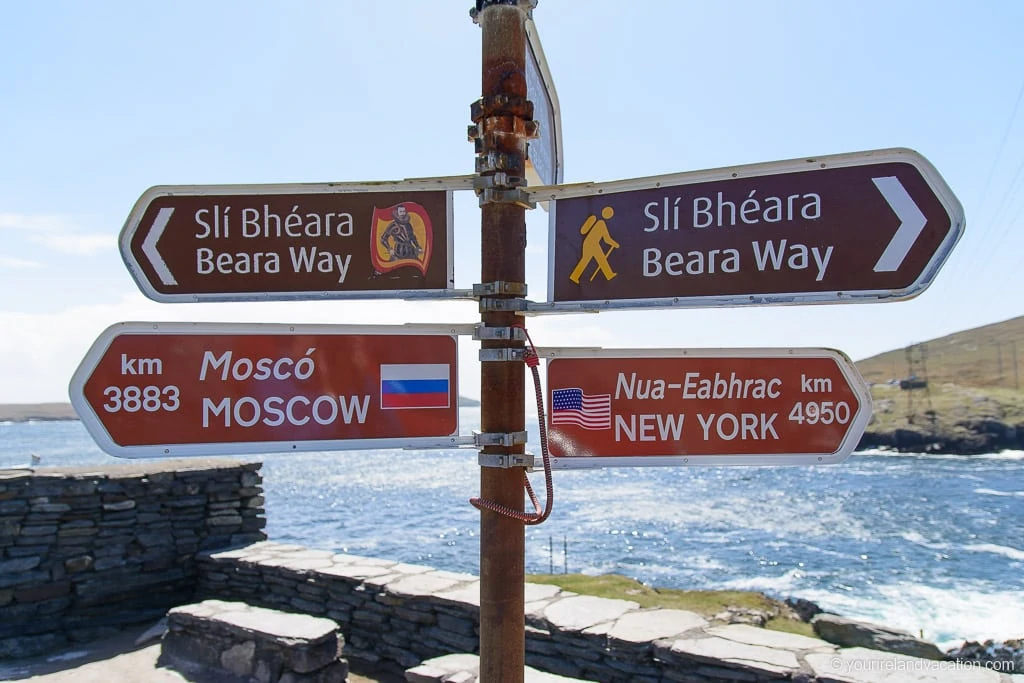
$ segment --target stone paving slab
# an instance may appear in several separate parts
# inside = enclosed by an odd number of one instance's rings
[[[335,562],[341,564],[350,564],[373,565],[384,566],[388,567],[393,566],[398,563],[391,561],[378,558],[372,558],[348,554],[336,554],[334,557]]]
[[[457,581],[442,576],[438,576],[432,573],[426,574],[415,574],[405,576],[399,580],[389,583],[387,587],[388,593],[400,596],[411,597],[427,597],[439,592],[453,588],[457,585]]]
[[[478,580],[471,583],[437,593],[434,597],[440,600],[457,604],[464,604],[474,608],[479,609],[480,603],[480,583]]]
[[[745,644],[719,637],[710,637],[677,639],[671,646],[671,653],[706,663],[731,668],[735,668],[761,676],[772,676],[787,677],[800,668],[796,654],[788,650],[779,650],[769,647]]]
[[[980,667],[954,662],[930,660],[860,648],[848,648],[831,654],[817,653],[807,655],[805,659],[820,683],[926,683],[954,681],[958,683],[1001,683],[1004,679],[998,672]]]
[[[234,676],[247,681],[270,683],[281,680],[305,680],[326,683],[343,683],[348,673],[347,661],[339,657],[344,642],[334,621],[299,613],[284,612],[241,603],[212,600],[174,608],[168,612],[168,631],[162,639],[160,663],[190,676],[229,680]]]
[[[599,624],[617,619],[628,612],[639,609],[638,602],[579,595],[554,601],[543,610],[542,617],[555,628],[565,631],[582,631]]]
[[[417,574],[431,572],[435,572],[434,568],[427,566],[408,563],[398,563],[393,566],[391,570],[405,574]]]
[[[566,597],[575,595],[566,591],[562,591],[558,586],[545,584],[526,583],[524,587],[524,594],[525,602],[529,603],[543,601],[548,601],[560,595]]]
[[[316,558],[310,557],[303,558],[283,557],[279,557],[262,563],[269,566],[277,566],[282,568],[299,572],[305,572],[330,568],[335,566],[333,560],[329,557]]]
[[[168,612],[168,619],[187,617],[203,620],[213,619],[284,642],[295,640],[317,642],[333,635],[338,629],[338,625],[332,620],[301,614],[283,612],[249,605],[244,603],[215,600],[205,600],[199,603],[173,608]]]
[[[654,641],[681,635],[689,631],[706,627],[709,623],[698,614],[688,611],[672,609],[653,609],[626,613],[613,622],[609,622],[584,630],[585,634],[606,635],[610,638],[634,644],[649,643]]]
[[[336,565],[320,570],[320,572],[327,575],[358,580],[369,578],[394,575],[390,568],[380,565],[340,564],[342,565],[334,564]]]
[[[835,651],[837,647],[823,640],[801,635],[741,624],[719,626],[707,629],[707,633],[737,642],[781,649],[796,650],[810,650],[814,649],[830,651]]]
[[[477,683],[479,672],[479,660],[476,655],[462,654],[452,654],[428,660],[417,666],[406,671],[406,679],[408,683]],[[524,683],[596,683],[539,671],[530,667],[524,667]]]

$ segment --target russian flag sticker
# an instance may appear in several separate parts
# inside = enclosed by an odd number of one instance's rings
[[[387,364],[380,366],[381,378],[381,409],[430,408],[448,408],[450,404],[450,364]]]

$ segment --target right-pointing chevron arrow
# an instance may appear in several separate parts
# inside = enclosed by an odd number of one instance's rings
[[[166,207],[160,209],[154,222],[142,244],[142,250],[151,263],[158,276],[164,285],[177,285],[177,282],[157,248],[157,243],[164,231],[174,211],[174,208]]]
[[[874,272],[892,272],[898,269],[925,226],[927,219],[901,183],[895,176],[871,178],[901,222],[899,227],[874,266]]]

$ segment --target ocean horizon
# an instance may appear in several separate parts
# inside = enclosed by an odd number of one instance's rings
[[[837,465],[776,467],[626,467],[554,472],[555,494],[553,514],[545,524],[526,528],[526,572],[618,573],[659,588],[759,590],[777,598],[798,597],[814,601],[827,611],[910,631],[949,649],[967,640],[1024,638],[1024,451],[1010,451],[974,456],[936,455],[864,451]],[[467,502],[480,491],[475,448],[442,450],[381,450],[252,455],[240,459],[262,461],[268,536],[273,541],[425,565],[453,571],[479,574],[479,512]],[[127,461],[101,453],[78,421],[0,422],[0,468],[27,466],[35,454],[41,467],[123,464]],[[460,408],[460,432],[479,428],[479,407]],[[540,454],[536,419],[529,422],[530,452]],[[542,489],[539,472],[534,474],[535,488]]]

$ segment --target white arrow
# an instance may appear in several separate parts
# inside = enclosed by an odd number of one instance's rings
[[[874,266],[874,272],[892,272],[898,270],[916,240],[922,231],[927,221],[923,213],[897,178],[893,176],[874,178],[872,180],[901,222],[899,227]]]
[[[174,285],[178,284],[158,250],[156,245],[163,233],[175,209],[167,207],[160,209],[154,222],[142,244],[142,250],[151,263],[164,285]]]

